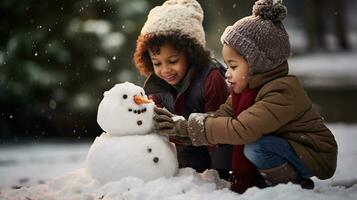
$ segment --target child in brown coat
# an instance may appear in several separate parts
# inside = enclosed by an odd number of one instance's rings
[[[222,53],[227,69],[226,77],[230,85],[232,93],[225,103],[214,113],[192,113],[187,120],[172,121],[170,113],[162,109],[156,109],[155,128],[159,134],[185,136],[190,138],[193,145],[199,146],[213,144],[231,144],[236,145],[237,157],[236,163],[238,176],[244,176],[254,171],[243,170],[239,168],[241,162],[245,157],[256,167],[268,185],[291,182],[299,184],[304,188],[312,189],[314,184],[310,177],[315,176],[320,179],[327,179],[333,176],[336,168],[337,154],[337,145],[333,135],[323,122],[323,118],[317,113],[296,76],[288,75],[288,58],[290,51],[289,37],[281,21],[286,17],[286,9],[281,0],[260,0],[255,2],[252,16],[246,17],[227,27],[221,38],[223,46]],[[239,148],[244,154],[243,159],[239,152]],[[237,191],[244,192],[245,188]]]

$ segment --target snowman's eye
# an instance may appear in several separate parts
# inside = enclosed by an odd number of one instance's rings
[[[125,93],[123,96],[123,99],[127,99],[128,97]]]
[[[143,96],[143,94],[144,93],[140,92],[141,96]]]

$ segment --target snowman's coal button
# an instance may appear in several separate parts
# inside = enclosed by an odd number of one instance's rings
[[[149,148],[146,150],[150,153],[153,151],[151,150],[153,149]]]
[[[142,121],[140,120],[138,120],[137,123],[137,125],[140,125],[138,126],[142,125]]]
[[[130,112],[133,110],[130,108],[127,110]]]
[[[156,164],[157,163],[159,162],[159,158],[158,157],[154,157],[153,160]]]

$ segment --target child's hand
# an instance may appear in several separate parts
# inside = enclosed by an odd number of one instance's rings
[[[154,107],[154,118],[153,116],[154,122],[154,128],[155,130],[167,128],[172,128],[173,126],[173,118],[172,120],[173,115],[168,110],[164,108]]]
[[[175,121],[171,118],[175,116],[167,110],[162,108],[155,107],[154,110],[155,111],[154,118],[154,129],[158,134],[167,136],[171,136],[188,137],[187,124],[187,120],[180,119],[176,121]]]

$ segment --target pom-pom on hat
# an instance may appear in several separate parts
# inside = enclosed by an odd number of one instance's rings
[[[287,16],[287,9],[283,4],[282,0],[257,0],[253,7],[252,15],[239,20],[231,26],[228,26],[220,38],[223,45],[225,43],[233,48],[247,60],[249,67],[249,75],[252,75],[269,71],[283,63],[288,57],[290,53],[290,46],[289,37],[281,21]]]
[[[174,32],[178,32],[183,35],[186,35],[194,40],[204,48],[206,43],[205,34],[202,23],[204,14],[202,9],[199,3],[195,0],[169,0],[165,2],[164,1],[163,5],[154,7],[149,13],[146,21],[141,31],[141,35],[152,34],[169,34]]]

